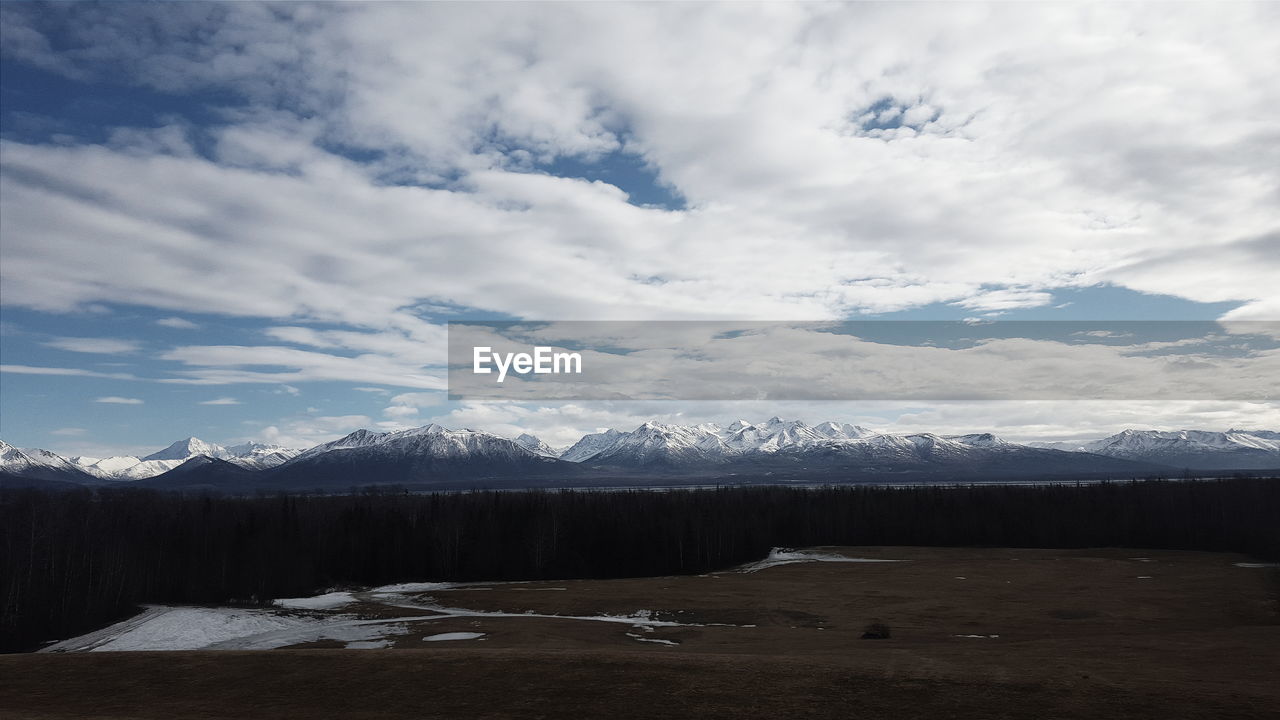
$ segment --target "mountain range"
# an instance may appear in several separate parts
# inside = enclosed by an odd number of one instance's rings
[[[8,484],[72,483],[83,485],[126,483],[146,487],[240,490],[330,490],[389,484],[418,488],[531,487],[705,483],[888,481],[908,482],[1091,477],[1150,477],[1193,469],[1207,471],[1280,469],[1280,433],[1269,431],[1128,430],[1100,440],[1084,443],[1011,443],[988,433],[957,435],[879,433],[855,425],[827,422],[814,425],[774,417],[760,424],[739,420],[724,426],[713,424],[681,425],[647,422],[630,431],[609,430],[584,436],[570,447],[558,451],[529,433],[512,440],[478,430],[452,430],[436,425],[391,432],[359,431],[303,451],[253,442],[224,447],[190,437],[144,457],[65,458],[49,451],[20,449],[0,441],[0,478]]]

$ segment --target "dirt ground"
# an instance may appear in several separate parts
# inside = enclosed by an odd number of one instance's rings
[[[894,548],[824,548],[849,557],[900,560],[892,563],[812,562],[703,576],[482,585],[409,596],[407,604],[563,616],[631,615],[641,611],[681,625],[646,629],[627,624],[557,618],[464,616],[409,622],[387,650],[347,650],[331,640],[257,652],[92,653],[0,656],[0,718],[414,717],[418,718],[701,717],[718,718],[1280,718],[1280,581],[1276,569],[1236,567],[1248,558],[1223,554],[1114,549],[1070,550]],[[367,617],[422,617],[423,611],[363,596],[366,602],[339,609]],[[449,632],[485,633],[481,639],[429,642],[423,638]],[[873,621],[889,626],[888,639],[861,638]]]

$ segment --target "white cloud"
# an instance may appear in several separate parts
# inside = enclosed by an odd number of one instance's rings
[[[0,366],[0,372],[20,374],[64,376],[75,376],[118,379],[138,379],[127,373],[107,373],[80,368],[45,367],[5,364]]]
[[[247,437],[242,440],[256,439],[269,444],[276,444],[286,447],[303,449],[334,440],[358,429],[373,427],[373,421],[366,415],[345,415],[343,416],[312,416],[288,419],[278,423],[265,426],[252,437]]]
[[[105,144],[40,145],[4,140],[0,276],[7,304],[56,312],[128,303],[171,311],[272,318],[271,346],[185,346],[160,356],[184,365],[172,382],[208,384],[344,381],[432,391],[442,388],[443,329],[414,315],[418,308],[463,308],[540,319],[823,319],[949,302],[986,315],[1052,303],[1054,290],[1106,283],[1203,302],[1241,302],[1229,319],[1280,319],[1277,109],[1280,105],[1280,42],[1275,5],[681,4],[533,5],[377,4],[260,6],[245,3],[216,6],[58,6],[67,42],[51,43],[25,6],[5,5],[2,43],[10,58],[83,80],[106,76],[175,94],[212,89],[247,98],[250,109],[225,110],[223,127],[118,128]],[[613,151],[632,154],[687,204],[677,211],[634,206],[617,186],[543,174],[544,162],[567,156],[586,163]],[[130,378],[71,368],[6,365],[6,373]],[[391,402],[405,418],[425,404]],[[326,150],[352,147],[362,162]],[[209,154],[191,152],[197,135]],[[516,430],[516,416],[494,419]]]
[[[145,404],[142,399],[116,396],[105,396],[96,398],[93,402],[108,404],[137,405]]]
[[[156,324],[162,326],[177,329],[198,329],[201,325],[186,319],[178,317],[168,317],[157,320]]]
[[[140,348],[140,344],[135,341],[110,338],[88,338],[60,337],[44,342],[47,346],[78,353],[109,354],[124,354],[137,352]]]
[[[222,397],[214,399],[199,402],[198,405],[221,406],[238,405],[242,404],[241,402],[232,397]]]
[[[160,355],[161,359],[180,362],[192,368],[173,372],[178,377],[166,378],[160,382],[201,385],[216,385],[242,383],[287,383],[332,380],[355,382],[374,382],[392,386],[437,389],[445,387],[442,379],[418,366],[398,363],[395,359],[372,354],[347,357],[275,346],[185,346],[172,349]],[[278,370],[263,370],[270,367]]]
[[[67,436],[71,437],[84,435],[88,431],[84,428],[72,427],[65,427],[50,431],[50,435],[63,436]]]
[[[1274,244],[1277,147],[1270,129],[1280,94],[1273,82],[1280,54],[1268,6],[994,6],[748,5],[471,6],[377,4],[265,13],[259,7],[227,7],[199,45],[175,29],[201,27],[202,15],[183,10],[79,13],[83,28],[104,24],[132,41],[95,48],[94,61],[117,60],[132,80],[174,92],[217,85],[299,112],[242,112],[217,135],[214,161],[120,148],[6,146],[6,284],[12,301],[51,310],[105,301],[272,317],[310,317],[378,329],[407,321],[400,309],[433,300],[533,317],[689,317],[820,318],[948,301],[988,310],[1043,304],[1051,289],[1107,282],[1204,301],[1273,302]],[[640,156],[690,202],[680,213],[632,207],[613,186],[511,171],[539,158],[594,156],[621,147]],[[855,119],[882,101],[913,127],[873,137]],[[361,166],[316,147],[329,139],[386,152],[383,160]],[[386,186],[388,174],[404,179],[457,178],[447,189]],[[138,12],[160,16],[176,32],[152,36],[135,27]],[[294,341],[340,344],[349,341],[312,330]],[[30,37],[19,43],[26,58],[50,53]]]

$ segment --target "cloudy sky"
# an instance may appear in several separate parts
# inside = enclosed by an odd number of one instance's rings
[[[591,320],[1073,319],[1280,320],[1280,4],[517,4],[5,4],[0,5],[0,350],[0,436],[11,443],[93,455],[148,451],[190,434],[221,443],[252,438],[304,446],[362,427],[394,428],[435,421],[511,434],[528,429],[560,445],[582,432],[643,421],[789,417],[851,421],[887,430],[994,430],[1012,438],[1093,437],[1125,427],[1280,427],[1280,406],[1242,401],[922,403],[462,403],[444,397],[445,322],[454,319]]]

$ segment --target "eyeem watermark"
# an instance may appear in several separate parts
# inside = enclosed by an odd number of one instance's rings
[[[497,382],[502,384],[509,370],[518,374],[582,374],[582,359],[579,352],[554,352],[552,347],[544,346],[536,346],[532,353],[500,353],[487,346],[478,346],[473,348],[473,372],[479,374],[488,374],[494,371],[489,365],[491,361],[498,373]]]
[[[552,401],[625,400],[798,400],[970,401],[975,400],[1203,400],[1272,403],[1280,402],[1280,322],[1154,321],[1009,321],[995,322],[854,320],[822,322],[694,321],[453,321],[448,326],[448,387],[450,400]]]

